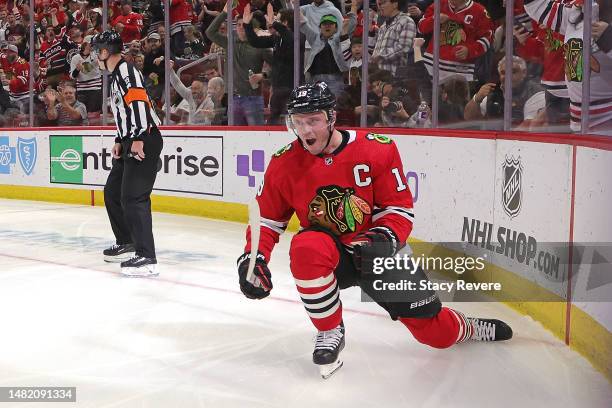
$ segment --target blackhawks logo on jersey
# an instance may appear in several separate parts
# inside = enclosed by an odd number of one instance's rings
[[[561,48],[564,44],[562,40],[559,38],[557,36],[551,29],[547,29],[546,31],[545,38],[545,45],[546,49],[548,52],[552,52],[556,51]]]
[[[575,82],[582,82],[583,78],[583,41],[579,38],[571,38],[565,45],[565,73],[568,80]],[[599,73],[600,71],[600,63],[592,54],[590,59],[591,71]]]
[[[446,23],[445,23],[441,29],[441,34],[440,45],[449,45],[454,46],[466,41],[466,35],[463,29],[463,26],[452,20],[450,20]]]
[[[318,188],[317,195],[310,201],[309,208],[308,219],[311,225],[316,225],[327,229],[338,235],[355,231],[357,226],[364,222],[365,214],[371,214],[371,207],[365,200],[355,195],[354,189],[349,187],[345,188],[335,185],[331,185]]]
[[[392,143],[392,139],[390,137],[383,135],[373,133],[369,133],[366,135],[366,139],[372,141],[376,141],[382,144],[388,144]]]
[[[274,157],[279,157],[291,149],[292,145],[291,143],[283,147],[273,154]]]

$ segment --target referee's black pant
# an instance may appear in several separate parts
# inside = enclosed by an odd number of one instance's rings
[[[151,258],[156,258],[152,228],[151,205],[150,197],[157,174],[157,165],[163,145],[163,141],[159,129],[153,128],[148,137],[144,137],[144,148],[145,158],[142,162],[128,156],[131,145],[131,140],[122,142],[122,157],[118,160],[113,159],[113,164],[104,189],[105,204],[115,238],[117,244],[134,243],[136,255]]]

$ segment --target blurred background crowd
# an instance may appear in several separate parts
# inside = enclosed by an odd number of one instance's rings
[[[366,11],[363,0],[233,0],[229,19],[225,0],[0,0],[0,127],[112,125],[104,93],[106,80],[91,49],[92,37],[107,27],[119,31],[124,43],[123,58],[134,63],[143,73],[146,87],[166,125],[284,125],[287,99],[292,88],[301,82],[325,80],[338,98],[338,125],[378,127],[440,127],[568,132],[580,130],[582,101],[589,101],[589,132],[608,133],[612,126],[612,0],[593,0],[590,25],[584,18],[584,0],[515,0],[507,7],[503,0],[439,0],[439,32],[435,28],[433,0],[370,0]],[[582,43],[591,43],[589,94],[583,95]],[[506,9],[512,11],[511,39],[506,38]]]

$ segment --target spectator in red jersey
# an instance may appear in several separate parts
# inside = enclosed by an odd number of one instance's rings
[[[170,31],[171,45],[175,54],[180,55],[183,53],[185,37],[183,31],[186,28],[191,26],[192,22],[192,14],[193,10],[190,3],[185,0],[170,0]]]
[[[112,25],[116,31],[120,34],[124,44],[130,43],[132,40],[141,40],[141,31],[143,27],[143,16],[140,14],[132,11],[132,4],[131,0],[121,0],[121,14],[114,19]]]
[[[88,11],[87,10],[88,1],[82,1],[80,0],[76,1],[72,0],[70,4],[71,17],[74,25],[78,26],[82,32],[86,32],[88,28],[88,24],[87,15]]]
[[[3,86],[8,87],[10,96],[12,102],[19,107],[22,113],[27,113],[27,106],[29,99],[29,63],[24,59],[19,57],[17,48],[14,44],[9,44],[4,53],[0,55],[0,76]]]
[[[513,29],[516,41],[514,45],[517,55],[531,62],[542,64],[541,84],[545,89],[547,125],[567,125],[569,131],[570,117],[570,104],[569,95],[565,79],[564,36],[547,28],[543,23],[540,27],[535,20],[530,26],[532,32],[522,23],[515,25]]]
[[[39,23],[44,19],[46,20],[48,25],[54,26],[54,27],[59,25],[64,26],[67,21],[67,16],[62,7],[61,3],[59,2],[48,0],[42,0],[41,5],[35,15],[35,21]]]
[[[471,0],[441,0],[440,9],[440,60],[439,73],[440,81],[444,82],[448,77],[459,76],[464,77],[467,82],[475,79],[475,73],[477,59],[485,55],[491,47],[493,28],[492,22],[486,9],[481,5]],[[425,35],[433,35],[434,5],[432,4],[427,9],[425,15],[420,21],[418,27],[420,32]],[[427,48],[423,56],[428,72],[432,77],[433,63],[433,41],[429,41]]]

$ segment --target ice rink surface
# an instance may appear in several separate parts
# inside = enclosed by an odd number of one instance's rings
[[[610,383],[586,361],[534,321],[498,303],[458,303],[451,305],[469,315],[502,318],[512,326],[516,335],[509,343],[466,343],[447,350],[435,350],[419,344],[401,324],[393,321],[375,304],[361,302],[358,289],[342,291],[347,345],[343,353],[344,367],[328,380],[322,380],[311,360],[314,330],[299,300],[288,266],[289,232],[282,237],[271,262],[274,288],[271,296],[263,301],[247,300],[239,291],[235,263],[244,245],[244,225],[201,218],[154,213],[154,229],[161,276],[149,279],[122,278],[117,264],[104,264],[100,251],[113,242],[104,208],[0,199],[0,386],[77,386],[77,403],[0,403],[0,407],[76,406],[81,407],[314,407],[611,407],[612,391]]]

